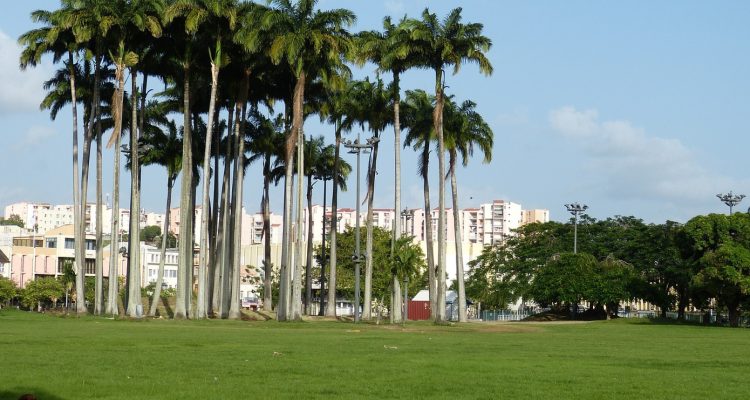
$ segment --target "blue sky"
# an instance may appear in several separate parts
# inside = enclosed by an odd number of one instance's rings
[[[483,165],[478,157],[458,173],[461,208],[501,198],[520,203],[526,208],[549,208],[554,220],[568,219],[563,204],[575,201],[588,203],[591,216],[633,215],[651,222],[685,221],[694,215],[727,211],[714,195],[731,190],[750,195],[750,183],[744,161],[749,143],[750,72],[750,27],[744,18],[750,14],[750,3],[742,1],[633,1],[552,1],[518,2],[481,0],[460,2],[411,0],[364,1],[320,0],[320,8],[348,7],[359,16],[354,30],[380,29],[383,15],[418,17],[426,6],[443,17],[455,6],[463,6],[465,22],[481,22],[493,43],[489,56],[495,68],[494,75],[485,78],[474,65],[465,65],[457,76],[447,76],[448,92],[458,100],[471,99],[496,133],[492,163]],[[41,83],[55,69],[49,62],[33,70],[18,72],[16,38],[33,27],[28,14],[35,8],[56,8],[57,0],[6,3],[0,19],[0,118],[4,151],[0,159],[0,206],[19,201],[72,202],[71,120],[67,109],[54,122],[37,108],[42,96]],[[375,201],[377,206],[387,207],[393,202],[393,140],[391,130],[383,135]],[[165,195],[165,174],[157,167],[144,170],[143,207],[150,211],[163,211]],[[407,148],[403,160],[403,205],[421,206],[421,182],[415,174],[416,156]],[[417,70],[405,73],[401,88],[433,90],[433,73]],[[244,204],[251,211],[257,211],[261,183],[257,170],[249,169]],[[111,192],[111,151],[105,155],[104,192]],[[305,132],[331,137],[332,129],[310,121]],[[354,206],[354,194],[352,189],[340,200],[342,206]],[[356,71],[358,77],[375,75],[371,67]],[[127,207],[127,184],[123,185],[121,199]],[[437,176],[433,173],[432,187],[437,189]],[[281,204],[279,190],[272,194]],[[316,202],[322,201],[322,194],[316,192]]]

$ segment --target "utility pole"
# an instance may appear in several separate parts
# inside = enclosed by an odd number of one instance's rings
[[[578,218],[579,214],[587,210],[588,206],[584,204],[582,205],[576,202],[577,203],[566,204],[565,206],[570,213],[574,216],[574,254],[578,253],[577,252],[577,232]]]

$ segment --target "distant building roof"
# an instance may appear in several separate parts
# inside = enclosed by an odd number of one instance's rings
[[[1,250],[0,251],[0,263],[1,263],[5,264],[10,262],[10,261],[5,253]]]

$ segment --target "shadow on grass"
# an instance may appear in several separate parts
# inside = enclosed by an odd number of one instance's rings
[[[23,399],[30,400],[34,399],[41,400],[64,400],[63,398],[40,389],[36,389],[24,386],[23,387],[13,388],[9,391],[5,390],[0,391],[0,400],[18,400]]]

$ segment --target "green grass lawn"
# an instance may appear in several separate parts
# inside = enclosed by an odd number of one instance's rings
[[[407,324],[406,328],[337,322],[314,322],[292,323],[230,321],[112,320],[101,318],[67,318],[16,311],[0,311],[0,399],[16,399],[21,393],[34,392],[41,399],[126,399],[399,398],[471,398],[596,399],[609,398],[704,399],[727,398],[746,399],[750,393],[750,330],[652,323],[641,319],[573,324],[535,323],[475,324],[439,327],[424,323]]]

